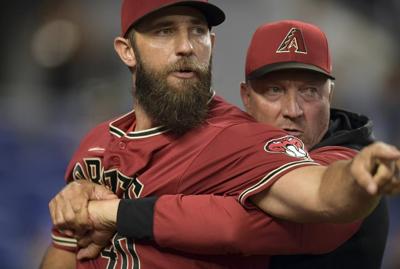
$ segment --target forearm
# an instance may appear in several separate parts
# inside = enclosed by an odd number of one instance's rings
[[[72,269],[76,268],[76,257],[75,253],[59,249],[54,247],[55,246],[50,245],[47,250],[42,260],[40,267],[40,269]]]
[[[201,254],[224,254],[267,255],[327,252],[337,247],[351,236],[358,228],[358,223],[344,225],[322,224],[303,225],[275,219],[257,209],[247,210],[238,203],[235,198],[211,195],[165,195],[155,200],[148,200],[140,206],[136,205],[130,213],[124,209],[125,213],[131,215],[130,225],[125,227],[122,235],[137,239],[153,240],[163,247],[177,249],[185,252]],[[127,201],[134,205],[137,200]],[[152,229],[147,225],[152,225]]]
[[[351,165],[351,161],[339,161],[329,165],[323,174],[318,194],[324,207],[323,211],[325,212],[328,219],[333,219],[337,222],[348,222],[368,216],[377,205],[380,199],[380,195],[370,195],[365,189],[361,188],[352,175],[350,169]]]
[[[364,218],[373,210],[379,201],[380,196],[375,196],[368,194],[366,190],[360,187],[358,183],[353,177],[348,166],[351,161],[338,161],[327,167],[309,166],[296,169],[284,175],[269,188],[258,193],[251,197],[253,203],[265,212],[276,217],[290,221],[305,223],[319,223],[323,222],[334,223],[338,223],[349,222]]]

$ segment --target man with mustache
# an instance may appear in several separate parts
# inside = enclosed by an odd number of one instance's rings
[[[196,194],[223,194],[240,197],[245,205],[247,198],[265,190],[274,183],[267,200],[261,200],[258,205],[265,210],[292,219],[311,217],[317,219],[321,212],[316,212],[312,201],[305,202],[304,213],[297,210],[280,197],[292,197],[297,204],[299,197],[295,197],[277,182],[289,182],[307,175],[311,184],[301,184],[315,191],[314,182],[321,182],[321,195],[315,194],[321,203],[317,206],[325,214],[326,219],[335,218],[349,221],[364,215],[379,202],[379,197],[370,196],[361,186],[375,194],[384,182],[383,191],[392,191],[397,185],[391,181],[395,169],[389,165],[380,165],[374,174],[375,164],[367,161],[379,157],[388,161],[399,158],[399,151],[383,144],[377,144],[365,150],[352,161],[339,162],[327,168],[316,166],[315,162],[309,159],[301,141],[269,126],[256,123],[232,106],[210,93],[210,82],[204,88],[199,81],[204,64],[209,70],[213,36],[209,32],[209,27],[221,22],[221,11],[203,1],[165,1],[169,5],[161,6],[159,1],[145,1],[150,4],[150,9],[141,1],[125,1],[123,8],[123,33],[125,37],[116,38],[115,47],[123,62],[132,70],[135,83],[135,111],[113,121],[100,125],[92,131],[82,143],[70,164],[67,174],[69,180],[87,179],[108,186],[121,200],[108,193],[108,201],[92,202],[92,210],[111,215],[111,222],[106,221],[109,227],[95,227],[95,231],[103,234],[91,234],[94,243],[102,247],[106,246],[95,259],[78,261],[77,268],[105,268],[119,266],[140,266],[144,268],[247,268],[263,268],[269,257],[213,256],[190,255],[161,248],[152,242],[142,241],[134,242],[129,235],[132,222],[129,218],[137,203],[130,199],[171,193]],[[315,229],[304,233],[315,239],[315,248],[305,244],[291,247],[301,252],[326,251],[350,236],[354,230],[354,225],[315,225]],[[64,211],[51,208],[57,229],[70,229],[76,213],[85,214],[86,205],[79,207],[72,206]],[[50,257],[63,257],[61,266],[74,265],[75,255],[62,250],[50,248],[42,268],[57,268],[53,263],[61,262]],[[193,115],[192,121],[184,121],[182,113],[190,113],[192,103],[202,103],[206,107],[204,117]],[[268,144],[283,142],[295,149],[298,155],[292,156],[285,152],[270,151]],[[54,237],[56,246],[66,248],[75,246],[73,240],[55,232]],[[98,195],[98,187],[84,181],[77,181],[71,188],[77,187],[85,193],[88,189],[94,196]],[[317,227],[330,227],[338,233],[333,237],[322,239]],[[88,223],[84,221],[76,226],[74,237],[84,239],[82,231],[88,231]],[[164,77],[158,84],[155,89],[143,89],[155,76]],[[171,60],[178,65],[167,72],[154,72]],[[152,107],[153,101],[147,103],[140,98],[138,91],[146,91],[158,107]],[[113,233],[104,235],[109,229],[113,230],[118,215],[118,234],[109,241]],[[162,122],[156,118],[159,114],[172,113],[171,117]],[[328,159],[332,156],[322,151],[314,157],[320,159]],[[341,155],[352,156],[355,152],[345,149],[338,149]],[[193,58],[198,68],[180,59]],[[92,225],[102,224],[103,219],[91,218]],[[167,101],[174,102],[176,112],[170,110]],[[137,199],[138,203],[155,200],[150,198]],[[344,192],[339,194],[333,193],[337,187]],[[133,36],[126,32],[133,25]],[[154,71],[140,73],[140,68]],[[344,212],[335,213],[346,205]],[[93,196],[81,197],[87,201]],[[142,240],[150,239],[143,234]],[[86,243],[81,241],[84,251]],[[261,215],[255,209],[254,214]]]

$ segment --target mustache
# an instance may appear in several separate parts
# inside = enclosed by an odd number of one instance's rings
[[[176,62],[167,67],[164,71],[166,74],[174,72],[185,71],[199,73],[204,73],[208,71],[208,64],[201,64],[191,58],[181,58]]]

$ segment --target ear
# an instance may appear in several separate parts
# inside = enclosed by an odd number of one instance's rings
[[[333,95],[335,86],[335,84],[331,79],[330,84],[330,89],[329,98],[329,102],[331,103],[333,99]]]
[[[120,58],[128,67],[133,68],[136,66],[136,58],[133,50],[130,44],[129,40],[121,37],[117,37],[114,41],[114,48]]]
[[[215,33],[210,33],[211,45],[212,49],[214,49],[216,36]]]
[[[240,85],[240,93],[243,105],[244,105],[246,111],[249,112],[251,107],[250,102],[250,92],[251,90],[249,86],[245,82],[241,82]]]

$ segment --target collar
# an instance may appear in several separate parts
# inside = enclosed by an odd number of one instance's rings
[[[120,138],[123,137],[131,139],[140,139],[160,135],[169,131],[168,127],[160,126],[140,131],[133,131],[129,132],[129,127],[133,125],[136,121],[135,110],[133,110],[126,114],[125,114],[120,117],[109,123],[109,129],[110,133]],[[207,104],[208,104],[212,101],[216,94],[214,90],[210,90],[212,94]]]

